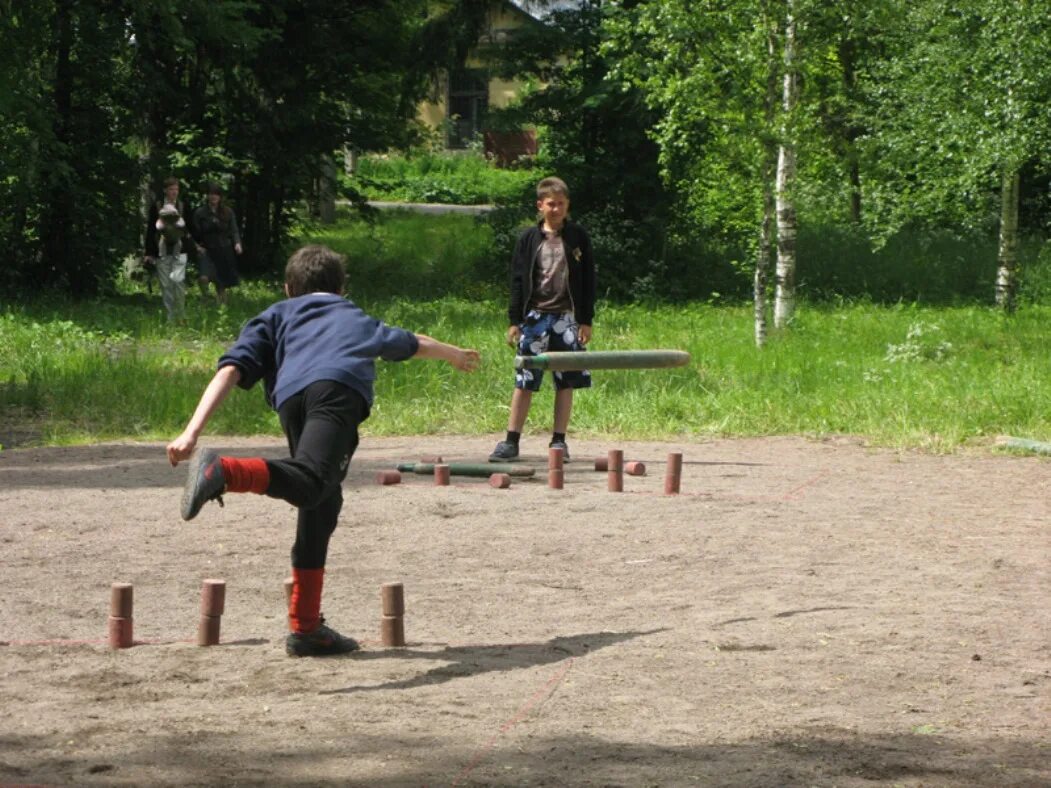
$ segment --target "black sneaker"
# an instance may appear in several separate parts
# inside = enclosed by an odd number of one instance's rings
[[[329,656],[349,653],[360,650],[360,646],[357,641],[352,638],[343,636],[325,624],[322,617],[319,627],[309,634],[291,633],[286,637],[286,654],[293,657],[316,656]]]
[[[494,450],[489,457],[489,462],[506,462],[518,460],[519,450],[518,445],[507,441],[501,441],[496,446]]]
[[[562,449],[563,455],[563,462],[570,462],[570,456],[566,442],[562,441],[553,441],[549,444],[549,448],[557,448]]]
[[[215,450],[202,449],[197,451],[191,460],[181,502],[181,515],[183,519],[189,521],[197,515],[205,503],[210,500],[216,500],[223,506],[222,495],[226,486],[219,455]]]

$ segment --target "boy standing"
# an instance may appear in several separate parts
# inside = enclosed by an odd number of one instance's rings
[[[551,351],[583,351],[591,338],[595,299],[595,270],[590,239],[582,226],[568,220],[569,192],[567,185],[560,178],[548,177],[537,185],[537,208],[540,214],[539,221],[520,235],[514,250],[511,265],[511,289],[507,341],[523,357]],[[517,369],[505,441],[499,442],[489,458],[490,462],[514,461],[518,458],[520,437],[531,403],[533,392],[539,390],[543,375],[542,370]],[[569,460],[566,436],[571,413],[574,389],[591,387],[590,372],[584,371],[553,371],[555,394],[552,440],[548,446],[563,449],[565,462]]]
[[[292,255],[284,272],[287,297],[248,322],[237,340],[219,360],[217,368],[184,432],[166,447],[172,466],[191,457],[199,437],[211,416],[235,385],[247,389],[263,379],[267,400],[278,413],[292,456],[281,460],[225,457],[205,448],[193,455],[182,499],[182,519],[192,520],[208,500],[222,500],[223,493],[252,492],[287,501],[298,508],[297,532],[291,555],[293,587],[289,608],[290,633],[285,642],[289,656],[320,656],[357,651],[358,643],[326,626],[319,610],[328,545],[343,503],[341,487],[358,442],[358,425],[368,417],[373,398],[376,357],[393,362],[419,357],[440,359],[463,371],[474,371],[480,354],[381,323],[342,296],[345,278],[343,257],[323,246],[305,246]]]

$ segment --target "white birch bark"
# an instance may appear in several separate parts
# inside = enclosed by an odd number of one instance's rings
[[[1007,311],[1014,310],[1017,290],[1018,260],[1017,254],[1019,209],[1020,175],[1017,171],[1002,174],[1001,205],[1001,215],[998,250],[998,265],[995,289],[995,298],[997,306]]]
[[[774,200],[773,191],[768,182],[764,184],[763,215],[761,224],[754,279],[754,319],[755,341],[757,347],[764,347],[767,337],[767,319],[766,315],[767,305],[768,276],[771,263],[772,233],[774,218]]]
[[[796,71],[796,24],[793,12],[793,2],[789,0],[784,41],[784,69],[782,109],[783,113],[782,136],[778,157],[775,193],[777,224],[777,254],[774,317],[775,328],[782,328],[788,323],[795,311],[796,245],[797,226],[795,209],[791,194],[796,171],[796,152],[792,134],[792,119],[798,99],[798,77]]]
[[[777,41],[776,26],[767,22],[767,87],[764,111],[767,135],[763,145],[764,157],[761,171],[763,200],[761,221],[753,287],[754,299],[754,332],[756,346],[761,348],[766,344],[768,327],[767,318],[768,282],[771,265],[771,254],[776,207],[774,193],[777,150],[771,134],[774,128],[778,98],[778,80],[779,66],[777,56]]]

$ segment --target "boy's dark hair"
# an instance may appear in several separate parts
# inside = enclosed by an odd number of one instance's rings
[[[285,270],[285,281],[290,298],[315,292],[326,292],[336,294],[342,294],[345,281],[345,257],[322,245],[308,245],[299,249],[290,257]]]
[[[175,177],[167,177],[163,182],[163,188],[167,189],[170,186],[176,185],[180,185],[179,179]]]
[[[537,199],[543,199],[554,194],[560,194],[568,199],[570,195],[568,186],[563,180],[557,177],[548,177],[541,180],[537,186]]]
[[[206,194],[215,194],[223,196],[224,192],[221,184],[217,181],[209,181],[206,186]]]

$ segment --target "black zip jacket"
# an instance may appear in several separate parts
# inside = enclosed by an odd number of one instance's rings
[[[591,325],[593,321],[596,289],[595,278],[595,268],[590,240],[585,230],[579,225],[567,220],[562,229],[562,237],[569,273],[569,287],[573,310],[577,323],[581,325]],[[521,233],[515,246],[510,268],[510,304],[508,312],[509,324],[517,325],[524,322],[533,288],[533,274],[540,246],[543,240],[542,221]]]

